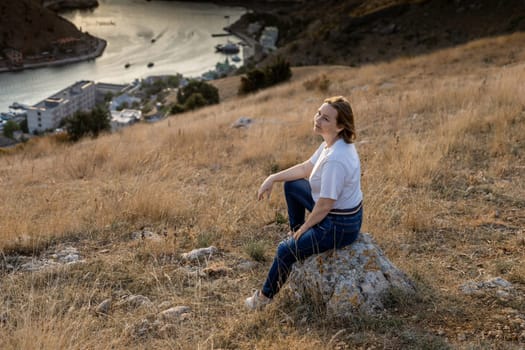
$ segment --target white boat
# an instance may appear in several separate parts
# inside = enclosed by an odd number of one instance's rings
[[[221,44],[216,45],[215,47],[217,51],[228,54],[235,54],[239,52],[239,46],[236,44],[232,42],[229,42],[223,45]]]

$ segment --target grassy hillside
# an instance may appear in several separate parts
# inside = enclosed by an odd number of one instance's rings
[[[142,124],[93,140],[66,146],[46,137],[0,155],[0,228],[1,270],[0,349],[106,349],[338,349],[371,348],[404,349],[479,348],[519,349],[525,340],[525,264],[525,180],[525,34],[489,38],[415,58],[356,68],[329,66],[295,68],[292,82],[242,98],[234,96],[238,77],[216,81],[224,101],[219,105],[172,117],[156,124]],[[335,320],[321,313],[314,303],[302,307],[282,295],[267,309],[257,314],[245,311],[242,300],[263,281],[276,244],[286,233],[284,200],[278,185],[269,202],[257,202],[254,195],[266,174],[309,157],[320,141],[312,135],[312,116],[327,95],[346,95],[352,101],[358,129],[358,148],[362,162],[365,215],[363,231],[370,232],[389,258],[415,281],[419,291],[415,300],[394,294],[384,315]],[[22,256],[44,257],[67,246],[77,248],[84,262],[32,272],[19,271]],[[469,281],[481,282],[497,275],[512,283],[515,292],[510,299],[491,294],[464,295],[459,287]],[[164,330],[140,332],[163,306],[189,305],[191,313]],[[193,248],[216,245],[221,253],[198,264],[185,261],[179,256]],[[131,309],[121,302],[130,294],[148,296],[154,306]],[[132,233],[144,229],[159,234],[160,240],[132,240]],[[232,129],[229,125],[243,115],[256,120],[248,129]],[[97,315],[93,310],[106,298],[114,299],[108,316]],[[251,268],[244,267],[260,253],[267,259]]]

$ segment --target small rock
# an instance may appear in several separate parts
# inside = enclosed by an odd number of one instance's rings
[[[496,296],[499,300],[503,301],[507,301],[509,300],[511,296],[510,293],[507,292],[503,290],[497,290],[496,292]]]
[[[152,307],[153,305],[149,298],[146,297],[141,295],[131,295],[126,298],[122,303],[127,306],[133,308],[148,307]]]
[[[144,338],[148,336],[150,334],[155,331],[155,327],[151,322],[146,319],[142,319],[136,324],[128,328],[128,332],[131,337],[135,339]]]
[[[511,288],[512,286],[512,284],[504,279],[500,277],[496,277],[483,283],[487,286],[492,288],[496,287]]]
[[[243,261],[237,265],[237,268],[242,271],[250,271],[256,268],[258,264],[256,262],[252,261]]]
[[[132,239],[135,240],[143,240],[158,241],[162,241],[163,237],[151,231],[146,230],[142,230],[140,231],[136,231],[132,233],[131,234]]]
[[[205,276],[215,278],[219,277],[226,276],[230,273],[231,273],[232,269],[225,266],[215,265],[217,266],[211,266],[207,267],[202,270],[202,274]]]
[[[172,302],[168,301],[164,301],[158,305],[158,309],[160,310],[164,310],[170,308],[172,306]]]
[[[172,322],[188,318],[188,313],[192,310],[187,306],[177,306],[163,311],[158,314],[158,318],[159,318],[167,322]]]
[[[201,258],[210,258],[219,251],[218,250],[217,248],[213,246],[209,246],[211,247],[195,249],[187,253],[182,253],[181,257],[186,260],[197,260]]]
[[[112,301],[112,299],[106,299],[100,303],[96,308],[96,310],[95,310],[97,314],[104,314],[104,315],[108,314],[111,307]]]
[[[230,126],[233,128],[245,128],[249,126],[253,123],[253,120],[251,118],[247,117],[240,117],[240,118]]]

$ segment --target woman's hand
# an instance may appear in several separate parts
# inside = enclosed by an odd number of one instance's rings
[[[292,231],[289,232],[288,235],[294,238],[295,241],[297,241],[301,238],[300,237],[307,231],[300,228],[298,230],[294,232]]]
[[[269,198],[272,190],[274,181],[272,175],[271,175],[269,176],[268,176],[260,187],[258,191],[257,197],[259,201],[260,200],[264,198],[264,197]]]

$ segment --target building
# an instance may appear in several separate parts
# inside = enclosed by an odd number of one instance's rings
[[[123,127],[131,125],[139,121],[142,117],[142,113],[140,110],[128,109],[123,109],[122,111],[118,111],[114,110],[111,111],[111,127],[113,132],[120,129]]]
[[[95,93],[96,89],[93,81],[79,81],[72,85],[49,97],[33,106],[29,107],[27,110],[28,129],[30,133],[42,132],[56,129],[60,124],[63,119],[74,114],[79,111],[91,111],[95,106]]]
[[[134,86],[130,84],[115,84],[99,82],[100,83],[96,83],[96,104],[103,104],[106,100],[108,96],[111,97],[120,95],[130,90]]]
[[[278,38],[278,34],[279,32],[277,27],[265,27],[263,30],[259,40],[260,43],[263,47],[264,52],[268,52],[276,50],[276,45]]]

